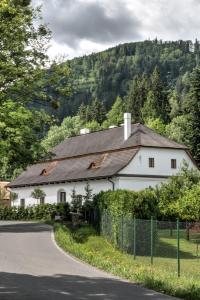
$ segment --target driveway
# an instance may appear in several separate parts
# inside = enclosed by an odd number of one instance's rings
[[[51,226],[29,222],[6,222],[0,221],[0,299],[3,300],[17,299],[22,300],[52,300],[60,300],[64,299],[71,300],[145,300],[168,300],[176,299],[149,290],[128,282],[120,280],[115,277],[98,270],[78,261],[72,257],[63,253],[53,242],[51,230]]]

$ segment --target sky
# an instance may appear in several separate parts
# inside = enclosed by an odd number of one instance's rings
[[[192,40],[199,39],[200,31],[200,0],[32,0],[34,5],[42,4],[42,14],[44,21],[48,26],[52,32],[51,46],[48,51],[51,58],[64,55],[67,58],[71,58],[100,51],[122,43],[129,42],[139,41],[156,38],[166,40],[179,40],[177,39]]]

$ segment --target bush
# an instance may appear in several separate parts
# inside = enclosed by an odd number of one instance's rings
[[[62,218],[69,218],[69,211],[70,211],[68,203],[61,203],[59,204],[44,204],[25,207],[18,207],[12,206],[14,207],[9,207],[1,206],[0,209],[0,220],[49,220],[53,217],[52,216],[59,212]]]
[[[139,219],[150,219],[152,215],[157,219],[161,219],[174,220],[178,217],[183,220],[186,220],[186,214],[188,221],[191,221],[198,217],[200,220],[200,202],[197,201],[198,195],[198,190],[195,194],[195,188],[200,182],[200,176],[198,171],[190,170],[186,164],[184,164],[179,174],[170,178],[168,182],[161,184],[161,186],[154,188],[148,188],[138,192],[123,190],[101,192],[94,197],[94,206],[98,208],[100,212],[107,210],[111,216],[114,230],[116,230],[118,221],[120,216],[134,216]],[[184,208],[184,204],[180,198],[184,199],[186,207],[189,206],[190,214],[186,210],[180,209],[182,204]],[[186,198],[191,198],[189,190],[191,192],[195,199],[186,201]],[[188,204],[193,202],[195,203],[192,206]]]
[[[90,236],[95,236],[96,234],[96,233],[95,229],[89,226],[84,226],[86,227],[82,227],[76,230],[73,234],[73,239],[78,243],[83,243],[87,241]]]
[[[60,215],[62,219],[66,220],[70,220],[71,219],[70,210],[70,204],[66,202],[67,203],[58,203],[56,206],[56,210],[58,214],[59,212],[59,216]]]
[[[160,213],[163,219],[169,219],[174,220],[178,217],[181,219],[185,219],[181,211],[181,210],[178,209],[179,205],[179,199],[181,199],[189,190],[193,189],[194,186],[200,182],[199,171],[189,170],[186,164],[185,164],[182,169],[178,176],[172,176],[169,181],[168,183],[164,183],[156,190],[158,200]],[[195,214],[196,207],[193,207],[193,211]],[[192,220],[188,214],[188,221]]]
[[[94,197],[95,206],[99,208],[100,211],[108,210],[114,219],[118,218],[122,215],[127,216],[134,216],[141,219],[148,219],[152,216],[157,217],[159,216],[158,203],[156,192],[154,189],[149,188],[139,192],[124,190],[111,191],[101,192]]]
[[[194,185],[192,189],[186,191],[183,197],[180,197],[178,201],[177,208],[179,214],[183,220],[199,221],[200,219],[200,183],[196,184],[198,185]]]

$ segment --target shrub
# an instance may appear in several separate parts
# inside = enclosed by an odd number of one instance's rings
[[[83,243],[87,241],[90,236],[92,236],[96,235],[96,233],[95,229],[89,226],[84,226],[86,227],[82,227],[77,230],[73,233],[73,238],[76,242],[81,243]]]
[[[179,212],[178,208],[179,204],[178,203],[180,198],[184,196],[187,191],[191,189],[200,181],[199,172],[193,170],[189,170],[187,165],[185,163],[178,175],[179,176],[172,176],[169,181],[168,183],[164,183],[156,190],[158,200],[160,213],[163,219],[175,219],[178,217],[182,219],[182,215],[180,210]],[[191,220],[190,216],[187,221]]]
[[[178,202],[177,207],[178,212],[181,218],[181,219],[185,220],[198,221],[200,220],[200,183],[197,183],[199,184],[193,186],[193,188],[189,190],[189,189],[185,192],[184,196],[179,198]]]
[[[70,210],[70,205],[67,201],[66,203],[58,203],[56,206],[56,212],[60,214],[58,215],[60,215],[62,219],[66,220],[70,220],[71,219]]]
[[[67,203],[61,203],[59,204],[44,204],[25,207],[9,207],[1,206],[0,209],[0,219],[3,220],[50,220],[54,214],[55,215],[58,211],[60,213],[61,217],[69,218],[69,204]]]
[[[100,209],[100,211],[107,209],[114,219],[118,218],[122,215],[127,216],[133,216],[144,219],[148,219],[152,216],[159,217],[158,205],[158,201],[156,193],[154,189],[149,188],[139,192],[124,190],[111,191],[101,192],[94,197],[94,205]]]

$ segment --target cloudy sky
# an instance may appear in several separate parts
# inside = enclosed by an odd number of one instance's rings
[[[148,39],[161,38],[165,40],[190,39],[200,38],[200,0],[32,0],[34,4],[42,4],[42,12],[45,23],[47,23],[52,32],[53,37],[49,51],[50,56],[65,55],[70,58],[99,51],[124,42],[137,41]]]

